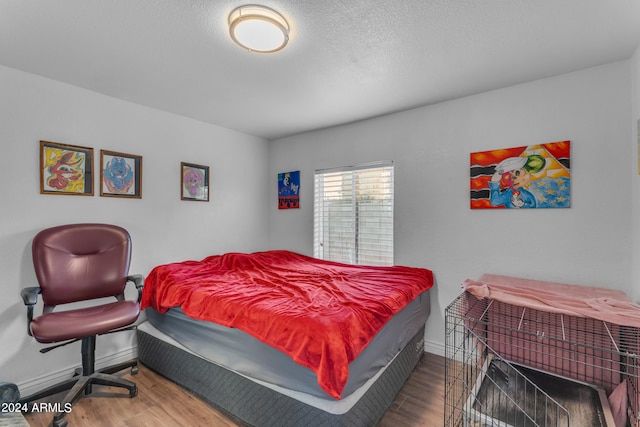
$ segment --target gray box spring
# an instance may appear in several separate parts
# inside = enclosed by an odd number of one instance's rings
[[[140,330],[137,331],[139,360],[146,366],[198,395],[211,404],[245,424],[258,427],[295,427],[299,426],[354,427],[374,426],[380,419],[389,407],[424,353],[424,327],[422,327],[355,405],[345,414],[332,414],[294,399],[254,382],[249,379],[180,349]]]

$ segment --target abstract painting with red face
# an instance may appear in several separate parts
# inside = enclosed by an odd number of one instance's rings
[[[494,209],[551,208],[570,208],[570,141],[548,143],[471,153],[470,158],[470,208],[475,209]]]

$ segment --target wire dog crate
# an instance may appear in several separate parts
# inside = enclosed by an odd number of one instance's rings
[[[626,418],[626,426],[640,427],[639,413],[640,409],[639,378],[640,329],[583,317],[572,316],[517,306],[491,299],[480,299],[465,291],[445,309],[445,427],[572,426],[621,426],[620,417]]]

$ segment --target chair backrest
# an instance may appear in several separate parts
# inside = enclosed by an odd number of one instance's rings
[[[41,231],[34,238],[32,245],[33,263],[45,306],[52,306],[79,301],[113,296],[122,297],[126,283],[126,277],[128,273],[131,255],[131,241],[129,233],[121,227],[107,224],[71,224],[49,228]]]

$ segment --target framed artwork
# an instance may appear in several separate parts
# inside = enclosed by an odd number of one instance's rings
[[[471,153],[470,158],[470,208],[475,209],[526,208],[569,208],[571,200],[570,187],[571,174],[570,169],[570,141],[557,142]]]
[[[40,141],[40,194],[74,195],[93,196],[93,148],[84,147],[47,141]]]
[[[209,167],[190,163],[181,162],[181,200],[200,201],[209,201]]]
[[[294,209],[300,207],[299,201],[300,187],[300,171],[292,171],[294,172],[278,173],[278,209]]]
[[[111,197],[134,198],[142,198],[142,156],[104,150],[100,150],[100,196]]]

